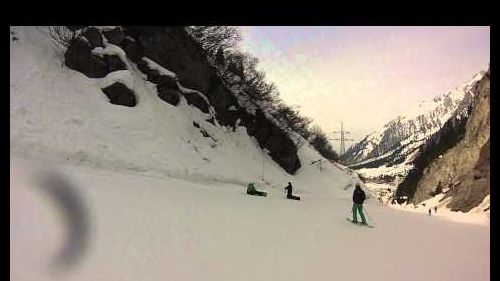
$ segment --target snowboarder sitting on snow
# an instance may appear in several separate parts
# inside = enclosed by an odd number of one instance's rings
[[[288,184],[285,188],[285,189],[287,192],[287,198],[290,199],[296,200],[300,200],[300,197],[292,195],[292,187],[291,182],[288,182]]]
[[[361,189],[361,187],[359,183],[357,183],[355,187],[355,189],[353,193],[353,205],[352,209],[353,217],[353,222],[355,223],[359,222],[357,220],[357,212],[359,212],[362,222],[363,225],[367,225],[367,223],[364,215],[362,210],[363,206],[362,204],[366,198],[365,192]]]
[[[255,185],[254,182],[250,182],[248,185],[247,190],[247,194],[252,195],[263,196],[267,196],[267,193],[262,191],[258,191],[255,189]]]

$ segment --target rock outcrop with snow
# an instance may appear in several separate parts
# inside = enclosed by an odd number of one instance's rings
[[[148,158],[148,167],[157,167],[161,170],[179,170],[182,165],[176,165],[163,155],[186,145],[193,147],[194,156],[182,155],[187,159],[193,156],[199,160],[188,162],[211,166],[210,154],[221,153],[231,158],[227,149],[235,151],[224,145],[228,131],[244,139],[238,143],[255,142],[258,159],[270,158],[288,174],[294,174],[301,166],[296,147],[289,134],[280,128],[264,111],[254,108],[250,110],[239,103],[233,91],[227,88],[194,39],[181,27],[153,27],[149,28],[129,27],[84,27],[78,31],[83,35],[73,40],[69,47],[59,52],[46,29],[31,27],[14,27],[11,34],[16,34],[11,43],[11,61],[15,61],[15,68],[11,67],[11,127],[11,143],[14,150],[28,157],[40,157],[44,154],[60,155],[53,157],[95,162],[101,165],[123,165],[143,169],[137,163]],[[39,119],[38,99],[53,108],[52,115]],[[202,138],[198,144],[194,141],[197,133]],[[200,128],[193,128],[192,122],[199,124]],[[208,144],[208,152],[200,148]],[[130,142],[139,149],[130,149]],[[74,108],[75,104],[81,105],[78,110]],[[93,140],[83,142],[83,137]],[[243,161],[249,157],[241,155]]]
[[[413,203],[417,204],[443,192],[445,196],[440,200],[453,211],[467,212],[480,205],[489,194],[490,190],[490,79],[489,70],[471,89],[475,97],[471,106],[470,116],[455,116],[447,122],[443,128],[432,136],[420,150],[415,162],[415,167],[410,173],[405,181],[400,184],[396,193],[397,198],[406,197]],[[489,210],[489,203],[484,207],[483,211]]]
[[[70,45],[66,54],[65,64],[72,69],[79,71],[91,78],[101,78],[112,72],[121,70],[138,71],[133,67],[125,64],[135,63],[138,70],[147,75],[147,80],[155,84],[160,98],[172,105],[178,105],[180,94],[184,97],[189,105],[193,105],[204,113],[214,115],[220,125],[234,127],[238,125],[246,127],[249,135],[255,137],[262,149],[266,149],[271,157],[286,171],[291,174],[295,173],[301,165],[297,153],[297,148],[289,135],[264,112],[260,110],[250,110],[238,102],[234,92],[227,88],[215,69],[209,62],[204,52],[195,40],[181,27],[131,27],[117,28],[103,30],[93,27],[83,29],[82,37],[78,38]],[[109,88],[103,89],[112,103],[130,106],[134,106],[133,91],[128,92],[126,88],[117,84]]]
[[[473,77],[470,81],[430,100],[421,102],[418,106],[404,114],[386,123],[382,129],[372,133],[367,136],[359,142],[350,147],[342,157],[343,161],[347,164],[352,165],[357,165],[370,159],[375,159],[383,155],[411,144],[412,147],[418,147],[415,143],[423,144],[423,141],[441,128],[444,123],[459,109],[459,114],[466,114],[466,110],[469,106],[473,98],[473,89],[475,85],[483,76],[485,72],[480,72]]]
[[[390,184],[394,190],[405,178],[414,167],[414,162],[419,150],[433,134],[442,129],[449,119],[464,120],[468,115],[468,111],[474,98],[475,88],[484,75],[484,70],[474,76],[470,81],[430,100],[422,102],[415,108],[385,124],[384,128],[369,135],[349,149],[343,157],[343,161],[347,163],[367,180]]]
[[[290,136],[271,120],[267,116],[264,112],[258,113],[249,112],[245,106],[239,103],[234,92],[227,88],[215,69],[209,62],[203,50],[182,27],[135,27],[129,26],[124,28],[127,35],[135,41],[148,59],[156,64],[169,69],[176,73],[181,84],[196,91],[181,91],[188,102],[208,114],[208,105],[213,107],[215,117],[221,125],[233,127],[237,124],[246,127],[248,134],[256,139],[261,147],[268,150],[270,155],[287,173],[294,173],[301,166],[296,147]]]

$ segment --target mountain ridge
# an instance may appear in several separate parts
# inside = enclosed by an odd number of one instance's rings
[[[438,130],[454,113],[458,109],[460,109],[460,114],[465,114],[466,109],[472,100],[471,90],[475,83],[484,75],[485,71],[481,71],[476,74],[468,81],[459,86],[453,88],[447,92],[421,102],[416,106],[412,108],[405,113],[399,115],[386,123],[379,129],[366,136],[360,141],[349,148],[341,158],[344,163],[348,165],[353,165],[369,159],[377,157],[391,150],[399,145],[414,141],[425,139]]]

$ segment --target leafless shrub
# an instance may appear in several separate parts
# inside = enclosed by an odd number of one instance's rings
[[[58,44],[64,47],[68,47],[73,41],[76,38],[81,34],[82,30],[74,30],[74,31],[69,29],[65,26],[49,26],[48,29],[50,35],[53,40]]]

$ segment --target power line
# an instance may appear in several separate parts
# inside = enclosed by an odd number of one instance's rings
[[[345,131],[344,132],[343,123],[342,121],[341,123],[341,130],[339,131],[334,131],[335,134],[340,133],[340,138],[335,138],[330,140],[340,141],[340,156],[342,156],[345,152],[345,142],[350,141],[355,141],[352,139],[347,138],[349,133],[351,132]]]

